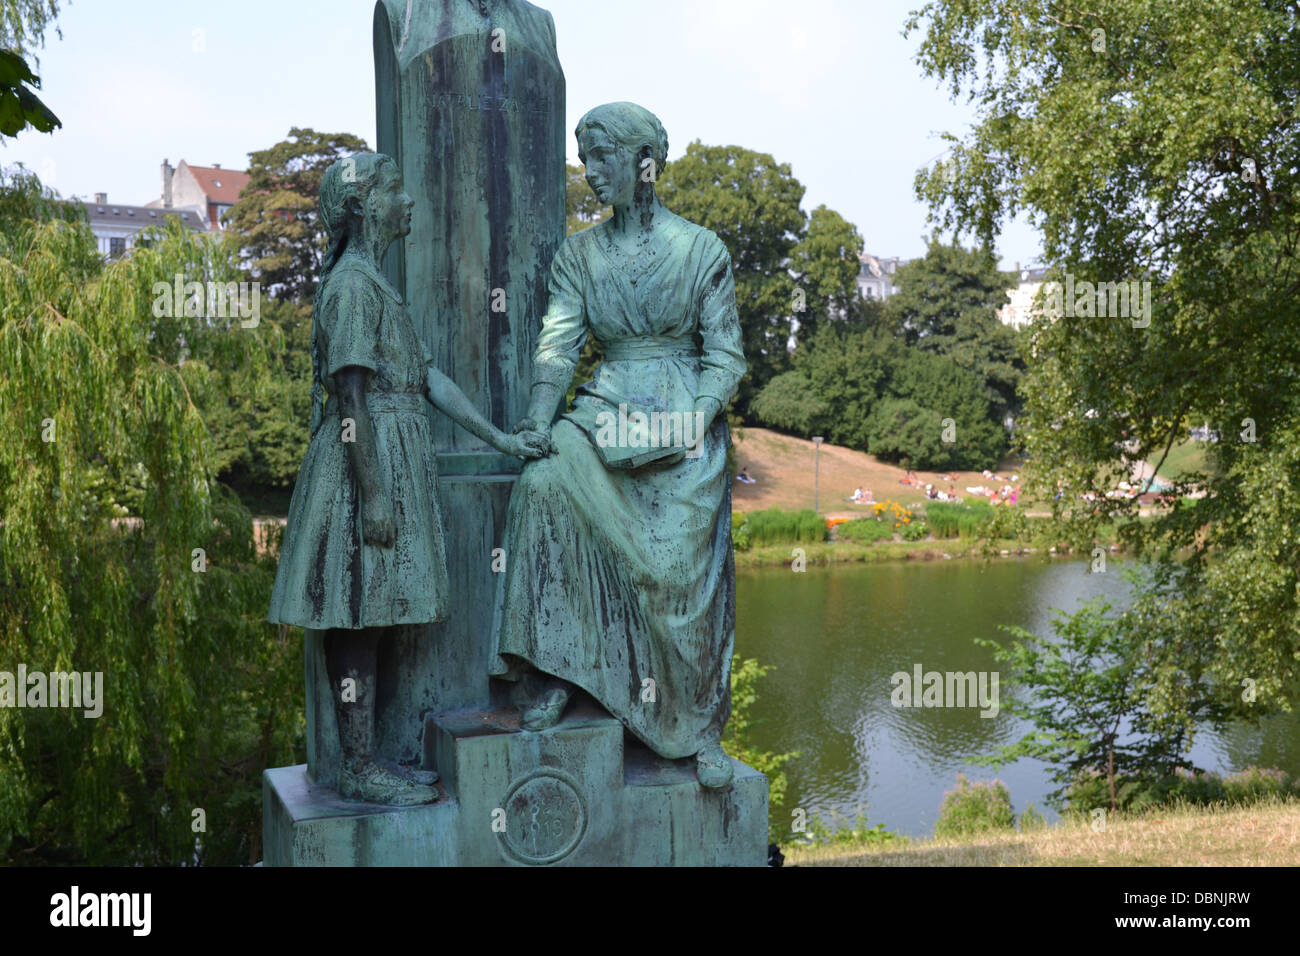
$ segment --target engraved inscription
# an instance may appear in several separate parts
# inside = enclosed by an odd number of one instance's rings
[[[503,804],[505,811],[505,829],[498,836],[507,852],[522,862],[537,865],[557,862],[575,849],[584,835],[587,821],[586,806],[576,786],[559,771],[542,770],[516,781],[510,788]]]
[[[485,93],[469,93],[439,92],[429,98],[432,109],[441,110],[455,109],[485,111],[493,110],[508,113],[531,113],[548,116],[552,111],[549,103],[539,104],[512,97],[495,96]]]

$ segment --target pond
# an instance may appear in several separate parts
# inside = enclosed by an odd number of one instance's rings
[[[998,669],[991,652],[972,643],[974,638],[1011,639],[998,626],[1011,623],[1047,636],[1054,607],[1069,611],[1100,594],[1119,607],[1127,601],[1128,583],[1113,560],[1104,574],[1089,574],[1087,562],[1027,558],[975,559],[818,567],[796,574],[787,567],[737,572],[737,653],[777,667],[758,684],[753,741],[764,750],[800,753],[786,767],[789,786],[786,805],[829,820],[834,815],[853,820],[866,805],[869,824],[917,837],[931,833],[942,798],[962,771],[972,779],[998,778],[1007,785],[1018,815],[1030,803],[1052,820],[1044,797],[1054,788],[1041,762],[1023,759],[996,772],[965,760],[1020,739],[1030,727],[1004,710],[989,718],[980,717],[980,707],[894,707],[895,672],[991,672]],[[1234,727],[1222,734],[1203,733],[1189,757],[1197,766],[1227,774],[1253,764],[1300,773],[1300,714],[1271,719],[1257,728]]]

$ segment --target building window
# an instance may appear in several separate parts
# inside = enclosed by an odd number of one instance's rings
[[[111,237],[109,241],[109,254],[111,258],[118,258],[125,254],[126,248],[126,241],[124,237]]]

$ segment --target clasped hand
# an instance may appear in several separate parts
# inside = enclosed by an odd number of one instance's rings
[[[532,418],[524,418],[514,426],[512,435],[509,439],[510,444],[507,453],[523,458],[540,458],[553,452],[549,434],[549,427],[540,426]]]

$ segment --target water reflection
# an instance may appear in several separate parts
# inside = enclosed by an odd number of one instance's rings
[[[1054,607],[1069,611],[1098,594],[1120,607],[1127,603],[1129,586],[1113,560],[1106,574],[1088,574],[1088,562],[1044,561],[1031,557],[984,562],[969,560],[809,569],[806,574],[778,568],[737,574],[737,652],[778,667],[763,681],[755,715],[763,721],[753,736],[763,749],[801,752],[786,768],[790,784],[788,807],[801,807],[813,814],[855,817],[866,803],[871,824],[883,821],[888,829],[915,835],[931,832],[944,791],[951,788],[959,771],[978,779],[994,776],[991,769],[967,764],[961,758],[1016,741],[1029,728],[1004,709],[994,719],[982,718],[978,707],[894,708],[890,676],[920,664],[925,671],[995,671],[991,652],[974,644],[973,638],[1009,641],[1000,624],[1017,624],[1042,635],[1048,633]],[[1300,772],[1300,718],[1292,714],[1254,729],[1239,726],[1222,735],[1204,735],[1191,755],[1196,764],[1227,773],[1255,763]],[[1022,760],[996,773],[1009,789],[1018,814],[1031,802],[1041,811],[1052,786],[1040,761]]]

